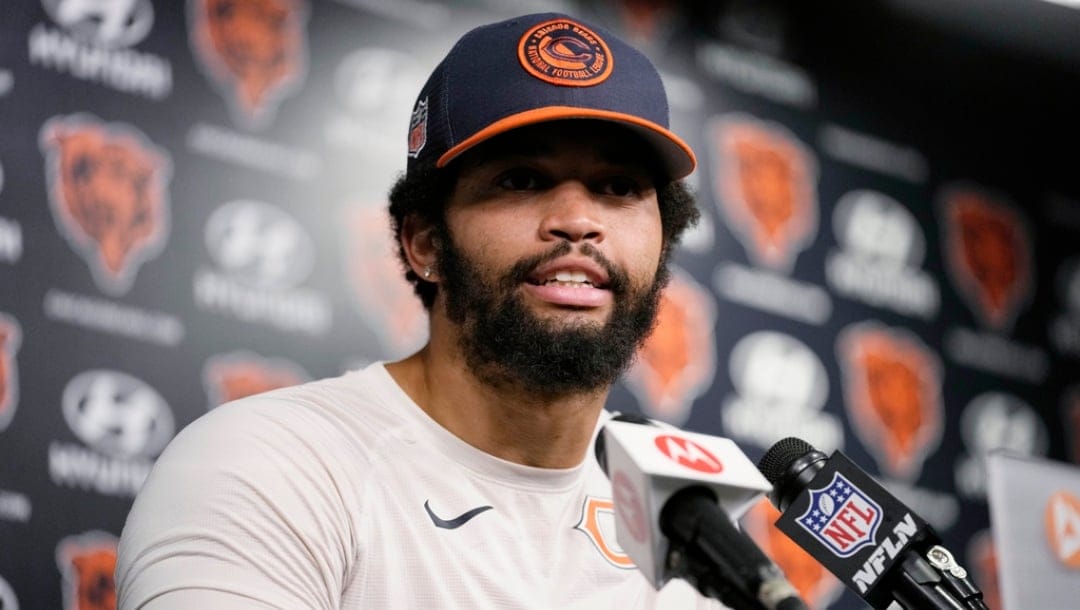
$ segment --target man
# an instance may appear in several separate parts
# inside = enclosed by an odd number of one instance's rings
[[[227,404],[188,426],[162,455],[134,506],[122,536],[117,576],[121,608],[597,608],[720,607],[682,584],[657,594],[618,548],[609,527],[611,489],[590,452],[609,389],[652,327],[668,258],[682,231],[697,219],[696,203],[679,181],[696,164],[691,149],[669,130],[665,95],[657,72],[644,56],[608,33],[563,15],[527,15],[466,33],[435,70],[418,97],[410,126],[408,171],[393,189],[390,208],[407,274],[430,313],[430,343],[404,360]]]

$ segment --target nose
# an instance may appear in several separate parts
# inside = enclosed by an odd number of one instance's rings
[[[544,216],[540,225],[541,238],[547,240],[566,240],[571,242],[590,241],[598,243],[604,239],[605,229],[601,214],[601,203],[595,200],[594,194],[583,184],[577,181],[565,181],[548,191],[549,203],[544,209]]]

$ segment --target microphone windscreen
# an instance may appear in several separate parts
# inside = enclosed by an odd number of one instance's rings
[[[788,437],[777,442],[763,455],[758,464],[758,468],[765,477],[771,484],[775,485],[784,478],[789,468],[793,462],[811,452],[816,451],[812,445],[796,437]]]

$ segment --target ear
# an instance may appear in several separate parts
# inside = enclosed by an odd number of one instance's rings
[[[413,214],[402,219],[401,244],[410,267],[416,275],[426,281],[433,282],[437,281],[436,265],[440,247],[434,226],[429,222],[421,220],[417,215]],[[425,270],[430,270],[432,274],[425,278]]]

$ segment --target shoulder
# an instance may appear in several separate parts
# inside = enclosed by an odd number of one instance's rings
[[[220,406],[192,422],[179,433],[161,457],[166,460],[180,452],[201,452],[218,447],[226,449],[229,456],[261,456],[268,452],[286,452],[294,459],[328,453],[348,452],[352,457],[364,460],[384,437],[393,435],[408,425],[407,406],[401,404],[394,392],[393,382],[379,364],[361,370],[236,400]]]

